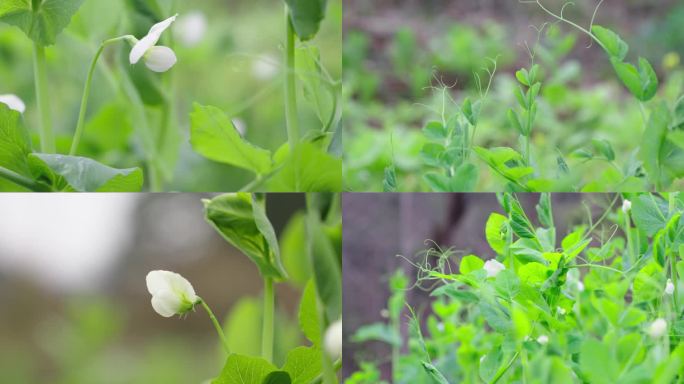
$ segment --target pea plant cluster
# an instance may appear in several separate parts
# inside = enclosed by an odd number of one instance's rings
[[[179,274],[163,270],[151,271],[146,278],[147,289],[152,296],[151,303],[154,310],[163,317],[184,316],[197,316],[193,312],[198,306],[206,311],[215,329],[226,356],[225,365],[211,384],[244,384],[337,383],[337,371],[341,366],[342,348],[341,269],[340,248],[341,224],[339,195],[317,194],[307,195],[307,210],[304,221],[304,242],[293,263],[304,267],[296,269],[299,280],[302,270],[308,271],[301,298],[298,316],[300,332],[308,339],[308,345],[295,347],[288,352],[282,366],[274,365],[275,331],[280,324],[275,321],[275,302],[277,285],[292,280],[281,257],[278,239],[265,211],[265,197],[246,193],[220,195],[204,202],[207,221],[220,235],[252,261],[258,268],[264,284],[261,356],[242,355],[231,350],[231,341],[207,303],[195,291],[191,283]],[[250,317],[249,322],[257,321]]]
[[[355,342],[382,341],[391,347],[391,383],[681,383],[684,379],[684,283],[684,261],[681,256],[684,251],[684,197],[677,193],[659,194],[640,193],[621,196],[608,196],[605,209],[597,220],[570,227],[567,233],[558,233],[550,195],[542,194],[536,207],[536,225],[513,194],[498,195],[503,213],[492,212],[486,223],[484,234],[494,256],[468,255],[456,259],[454,249],[443,250],[435,244],[414,258],[406,258],[419,273],[412,280],[400,268],[390,280],[391,295],[386,312],[388,321],[360,327],[351,338]],[[367,359],[360,361],[360,370],[347,379],[347,383],[384,383],[377,365],[387,361]],[[409,290],[421,288],[429,291],[432,302],[415,309],[406,303]]]
[[[425,79],[420,80],[426,90],[421,99],[401,100],[383,110],[378,104],[367,108],[359,102],[366,91],[359,85],[350,98],[349,112],[361,115],[349,127],[345,176],[348,189],[359,190],[459,192],[484,191],[550,192],[559,191],[594,192],[624,192],[678,190],[684,175],[679,159],[683,148],[680,138],[684,113],[681,72],[676,63],[658,75],[650,61],[637,55],[646,53],[648,49],[633,49],[613,30],[597,24],[601,0],[589,20],[575,21],[566,16],[574,4],[568,3],[556,10],[542,0],[520,1],[519,7],[541,10],[548,20],[543,25],[530,25],[535,40],[518,44],[529,58],[529,66],[512,71],[514,76],[503,75],[501,69],[511,65],[510,50],[501,49],[481,59],[484,67],[475,67],[472,82],[433,59],[433,63],[423,63],[422,73],[430,72],[430,65],[436,66],[431,87]],[[464,36],[451,47],[449,37],[434,37],[435,55],[468,55],[468,51],[454,51],[467,43]],[[589,52],[602,50],[602,65],[583,66],[570,55],[580,43]],[[409,44],[402,31],[397,34],[387,56],[410,53],[425,56],[415,43]],[[348,44],[347,51],[352,63],[371,53],[355,36]],[[483,33],[469,37],[471,46],[484,47],[490,44],[483,26]],[[370,70],[358,64],[349,77],[355,79]],[[397,64],[399,74],[411,75]],[[401,80],[389,78],[387,87]]]
[[[95,52],[85,79],[80,107],[70,144],[61,146],[55,136],[51,102],[55,91],[51,86],[46,53],[82,6],[85,0],[7,0],[0,3],[0,21],[21,29],[32,42],[36,106],[28,105],[13,93],[0,95],[0,180],[11,190],[102,192],[150,190],[163,191],[173,179],[179,155],[181,137],[177,115],[179,100],[173,68],[184,57],[178,57],[174,49],[175,41],[169,30],[178,18],[178,2],[157,0],[129,0],[125,2],[130,12],[126,33],[103,40]],[[195,152],[212,161],[253,172],[254,181],[241,188],[246,191],[341,191],[341,161],[337,158],[341,142],[334,136],[341,116],[337,101],[341,86],[321,64],[319,50],[311,41],[316,35],[325,16],[327,0],[285,0],[284,4],[283,39],[284,106],[288,141],[273,152],[249,142],[224,112],[216,107],[195,104],[190,117],[190,143]],[[126,50],[117,63],[118,74],[108,67],[106,73],[120,83],[120,92],[127,101],[126,109],[134,122],[142,166],[122,169],[107,166],[106,150],[99,159],[83,155],[83,141],[95,133],[88,129],[88,105],[95,71],[104,52],[115,48]],[[196,40],[203,20],[187,18],[181,23],[187,34],[176,34],[180,41]],[[300,94],[318,117],[318,123],[300,124],[298,101]],[[111,133],[99,143],[107,149],[127,145],[123,128],[121,132]],[[36,108],[40,117],[35,127],[26,127],[23,114],[28,108]],[[115,119],[117,111],[110,111],[108,116]]]

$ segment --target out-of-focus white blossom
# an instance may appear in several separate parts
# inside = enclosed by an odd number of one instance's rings
[[[675,290],[675,288],[673,282],[672,283],[671,279],[668,279],[666,283],[665,290],[665,294],[669,295],[673,295]]]
[[[269,80],[276,76],[279,70],[277,60],[269,55],[262,55],[255,59],[252,65],[252,73],[255,78],[259,80]]]
[[[203,12],[196,10],[197,11],[192,11],[179,17],[173,30],[174,35],[179,42],[185,46],[190,47],[195,46],[201,42],[206,34],[208,24],[206,16]]]
[[[487,277],[494,277],[500,272],[506,269],[504,265],[496,260],[492,259],[486,261],[483,268],[486,272],[487,273]]]
[[[667,321],[662,318],[658,318],[650,324],[646,332],[653,338],[659,338],[663,336],[667,331]]]
[[[9,108],[23,114],[26,108],[24,102],[17,96],[13,94],[5,94],[0,96],[0,103],[6,104]]]
[[[329,326],[325,333],[324,340],[325,351],[334,362],[342,357],[343,340],[342,342],[343,335],[342,320],[337,320]]]
[[[622,207],[622,209],[624,213],[628,213],[631,209],[632,204],[630,200],[625,199],[623,202]]]

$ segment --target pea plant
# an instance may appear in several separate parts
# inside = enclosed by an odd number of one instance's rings
[[[502,213],[493,212],[488,219],[483,232],[494,256],[468,255],[456,259],[457,252],[434,245],[413,258],[406,258],[418,272],[415,279],[409,279],[401,268],[390,280],[391,295],[387,310],[388,321],[360,327],[351,338],[354,342],[381,341],[392,347],[392,383],[617,383],[681,383],[684,379],[684,307],[683,261],[684,243],[684,199],[677,193],[659,195],[643,193],[621,196],[599,195],[609,201],[600,217],[593,222],[590,204],[586,204],[589,220],[569,228],[567,233],[558,233],[550,194],[542,194],[536,209],[536,225],[513,194],[499,195]],[[361,361],[361,369],[347,379],[346,383],[371,383],[382,382],[376,360]],[[417,310],[407,304],[407,294],[412,289],[429,290],[431,303],[420,303]],[[409,323],[405,341],[402,331],[402,322]]]
[[[180,149],[179,123],[177,117],[178,92],[172,68],[178,61],[174,48],[175,41],[167,31],[178,18],[176,1],[146,0],[129,0],[125,2],[131,15],[125,34],[104,39],[95,52],[85,79],[80,107],[70,144],[63,146],[56,140],[51,112],[51,84],[47,69],[46,52],[78,11],[85,0],[7,0],[0,3],[0,21],[18,27],[32,40],[35,93],[39,118],[38,127],[26,127],[22,117],[27,105],[13,94],[0,95],[0,178],[12,185],[35,191],[140,191],[146,184],[151,191],[162,191],[173,178]],[[218,108],[196,104],[191,115],[190,142],[195,151],[211,160],[253,172],[256,180],[242,188],[246,191],[341,191],[341,162],[338,158],[340,142],[334,135],[341,116],[337,102],[341,84],[333,79],[321,64],[319,51],[310,41],[317,33],[325,15],[327,0],[306,1],[286,0],[284,6],[284,101],[288,142],[273,153],[247,141],[229,118]],[[122,44],[131,47],[123,59],[117,59],[120,93],[127,102],[127,113],[135,123],[138,145],[145,163],[145,178],[142,167],[119,169],[106,165],[96,159],[82,155],[84,137],[88,136],[88,105],[94,74],[104,52]],[[298,93],[312,108],[320,123],[299,124]],[[102,142],[107,149],[123,141],[113,136]],[[37,144],[30,136],[38,131]],[[105,68],[108,76],[114,78],[111,69]]]
[[[594,192],[633,191],[677,189],[684,174],[680,159],[684,146],[681,139],[684,116],[684,97],[678,84],[673,85],[675,93],[665,90],[659,93],[659,79],[652,65],[643,57],[629,61],[629,46],[617,33],[608,28],[595,24],[601,1],[585,27],[567,18],[563,11],[573,3],[566,3],[559,12],[554,12],[541,0],[518,0],[521,4],[534,5],[546,13],[552,20],[539,26],[532,26],[537,32],[536,43],[524,45],[530,58],[530,65],[515,72],[516,83],[505,88],[514,95],[515,108],[495,108],[506,112],[503,120],[482,115],[497,67],[496,58],[490,59],[491,63],[475,75],[474,82],[478,97],[467,96],[458,102],[451,97],[449,87],[440,82],[434,96],[438,101],[430,113],[438,118],[423,125],[419,158],[422,181],[426,189],[439,192],[467,192],[481,189],[484,184],[496,190],[515,191],[575,191]],[[549,100],[566,91],[560,79],[569,74],[558,69],[558,58],[568,53],[566,41],[559,38],[559,25],[565,25],[590,40],[592,45],[604,51],[616,77],[631,98],[624,107],[640,111],[641,121],[637,123],[641,140],[633,143],[625,154],[615,150],[613,142],[598,130],[582,143],[565,144],[573,137],[574,132],[552,132],[548,116],[567,113],[562,106]],[[408,172],[415,172],[416,166],[406,158],[410,147],[406,143],[403,158],[396,161],[393,153],[390,165],[385,168],[383,186],[386,191],[411,188],[401,184],[401,179],[397,174],[397,164],[401,161]],[[500,131],[519,133],[518,147],[502,144],[501,134],[481,140],[474,135],[483,118]],[[558,147],[544,148],[542,144],[535,145],[535,137],[553,136],[561,138]],[[489,82],[483,80],[482,73],[489,77]],[[545,118],[543,122],[537,118],[542,114]],[[566,153],[560,148],[568,145]],[[541,60],[537,60],[540,53],[544,54]]]
[[[275,295],[277,284],[287,282],[292,279],[286,270],[281,257],[278,239],[265,211],[265,197],[246,193],[223,195],[204,201],[206,219],[211,226],[228,242],[238,249],[257,266],[264,283],[261,356],[249,356],[232,352],[223,328],[205,300],[198,296],[190,282],[178,274],[161,270],[149,272],[146,281],[148,290],[152,296],[151,305],[159,315],[166,317],[190,315],[196,307],[203,307],[217,331],[218,338],[226,354],[225,366],[211,383],[220,384],[238,383],[245,384],[337,383],[337,371],[341,365],[342,348],[341,297],[341,264],[339,244],[341,226],[339,195],[307,195],[307,211],[305,221],[305,244],[295,263],[303,266],[310,274],[302,294],[298,317],[301,331],[311,344],[297,347],[289,351],[282,366],[274,366]]]

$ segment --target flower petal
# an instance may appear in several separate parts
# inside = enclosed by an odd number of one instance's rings
[[[0,103],[6,104],[9,108],[19,112],[24,113],[26,107],[23,101],[17,96],[13,94],[7,94],[5,95],[0,95]]]
[[[181,307],[182,303],[181,298],[177,295],[170,291],[162,291],[152,297],[151,303],[155,311],[160,315],[164,317],[170,317],[178,313]]]
[[[148,273],[146,280],[147,287],[150,294],[155,295],[159,292],[167,290],[168,291],[172,290],[172,281],[177,274],[173,272],[161,270],[156,270]]]
[[[329,326],[325,333],[324,340],[325,350],[328,355],[332,360],[336,360],[342,357],[343,340],[342,342],[343,335],[342,320],[337,320]]]
[[[129,60],[131,64],[136,64],[140,59],[148,50],[156,45],[160,38],[162,33],[175,21],[177,14],[169,18],[152,26],[148,34],[136,43],[130,53]]]
[[[155,72],[165,72],[175,65],[177,61],[176,55],[173,50],[167,47],[163,46],[154,46],[149,49],[145,55],[145,63],[147,67],[151,70]]]

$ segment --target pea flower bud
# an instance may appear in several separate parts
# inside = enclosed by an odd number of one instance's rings
[[[146,66],[151,70],[155,72],[164,72],[170,69],[177,61],[175,53],[170,48],[163,46],[155,46],[161,37],[161,34],[176,20],[177,14],[167,19],[152,26],[147,35],[135,43],[129,55],[129,60],[131,64],[136,64],[142,58],[144,58]]]
[[[666,283],[665,290],[665,294],[669,295],[673,295],[675,290],[674,284],[672,283],[671,279],[668,279]]]
[[[324,342],[325,350],[329,357],[334,361],[340,359],[342,355],[342,336],[342,320],[337,320],[329,326],[325,333]]]
[[[537,342],[542,345],[548,344],[549,340],[548,336],[544,335],[540,335],[537,339]]]
[[[149,272],[146,278],[146,282],[148,290],[152,296],[151,302],[152,306],[157,313],[164,317],[170,317],[176,314],[181,315],[186,313],[193,309],[195,305],[199,303],[201,299],[196,294],[190,282],[177,273],[159,270]]]
[[[649,327],[648,326],[647,333],[653,338],[659,338],[663,336],[667,331],[667,321],[661,318],[659,318],[654,321],[653,321]]]
[[[17,96],[13,94],[7,94],[3,95],[0,95],[0,103],[6,104],[10,109],[17,111],[20,113],[24,113],[26,107],[23,101]]]
[[[623,201],[622,208],[622,209],[624,213],[628,213],[631,210],[632,202],[626,199]]]
[[[487,274],[487,277],[494,277],[500,272],[506,269],[504,265],[496,260],[492,259],[486,261],[483,267]]]

